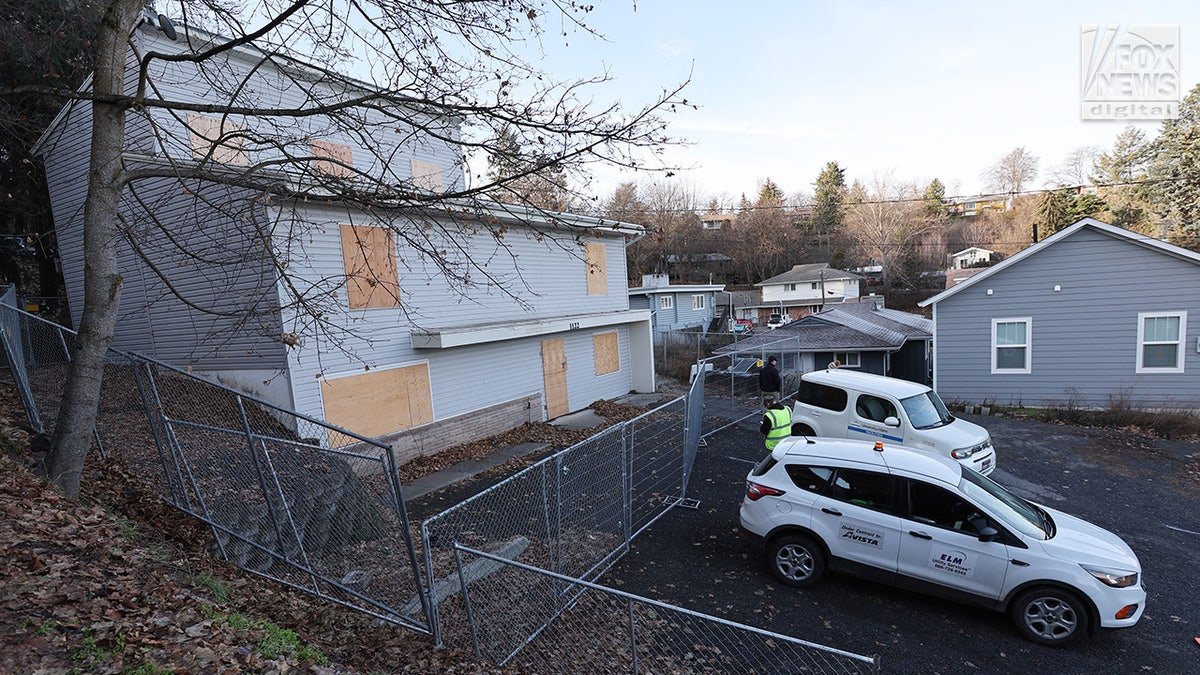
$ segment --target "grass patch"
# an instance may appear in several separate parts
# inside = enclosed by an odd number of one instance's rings
[[[280,627],[266,620],[248,617],[238,613],[226,614],[213,611],[207,613],[207,617],[216,623],[222,623],[236,630],[260,631],[263,635],[256,645],[255,652],[267,659],[274,659],[280,656],[293,656],[300,660],[319,665],[329,664],[328,658],[317,649],[302,642],[294,631]]]
[[[230,596],[227,586],[219,580],[207,573],[202,572],[191,577],[191,583],[197,587],[203,589],[208,592],[211,598],[218,603],[224,603],[228,601]]]

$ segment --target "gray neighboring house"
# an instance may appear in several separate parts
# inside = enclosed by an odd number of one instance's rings
[[[923,383],[928,383],[929,354],[934,322],[919,315],[879,307],[875,302],[842,303],[771,331],[759,333],[717,350],[718,354],[748,351],[779,355],[781,371],[802,373],[822,369],[835,359],[841,362],[841,367]]]
[[[1151,408],[1197,408],[1200,395],[1200,254],[1089,218],[1079,222],[921,303],[933,307],[935,387],[944,398],[961,402],[1040,407],[1067,403],[1090,407],[1107,407],[1113,400]]]
[[[728,312],[728,306],[717,307],[717,294],[723,292],[724,285],[670,285],[668,275],[643,275],[642,286],[628,289],[630,310],[650,310],[653,335],[657,344],[667,332],[690,329],[699,329],[703,332],[725,328],[713,325],[719,314]]]

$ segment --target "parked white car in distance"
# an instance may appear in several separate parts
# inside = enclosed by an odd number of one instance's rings
[[[793,435],[885,441],[931,451],[952,458],[985,475],[990,474],[996,466],[996,454],[987,429],[952,415],[935,391],[923,384],[841,368],[830,368],[803,373],[792,413]]]
[[[785,584],[801,587],[816,583],[828,569],[1007,612],[1023,637],[1050,646],[1066,645],[1098,628],[1126,628],[1135,625],[1143,614],[1146,599],[1138,557],[1117,535],[1066,513],[1024,500],[985,476],[943,456],[882,442],[793,437],[785,439],[747,475],[747,492],[740,509],[741,528],[764,544],[770,573]]]

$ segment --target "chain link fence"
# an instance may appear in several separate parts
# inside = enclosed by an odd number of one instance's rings
[[[877,661],[606,589],[592,584],[627,551],[633,539],[677,506],[691,506],[685,493],[702,437],[761,412],[756,374],[740,373],[746,353],[700,359],[688,394],[549,457],[420,525],[420,549],[409,525],[398,475],[388,446],[293,412],[146,357],[109,350],[93,449],[119,459],[172,505],[206,523],[213,530],[213,549],[244,569],[399,625],[433,635],[440,646],[475,649],[480,658],[553,673],[581,666],[639,672],[877,672]],[[75,333],[12,307],[0,304],[0,345],[11,382],[20,395],[31,430],[53,432]]]
[[[109,350],[92,451],[118,459],[173,506],[205,522],[214,534],[214,550],[241,568],[415,630],[429,632],[419,561],[389,446],[282,408],[143,356]],[[8,305],[0,305],[0,338],[8,377],[19,393],[31,430],[49,434],[55,426],[75,333]],[[400,609],[416,598],[416,610],[403,614]]]
[[[423,522],[421,531],[435,634],[440,644],[462,648],[469,642],[468,623],[458,583],[453,546],[460,544],[516,557],[556,573],[583,579],[596,579],[627,550],[631,540],[671,508],[685,500],[686,480],[699,436],[688,431],[688,396],[661,406],[627,422],[615,426],[543,460],[483,492]]]
[[[880,673],[880,659],[852,653],[673,606],[545,570],[456,544],[455,555],[471,630],[470,647],[478,657],[502,666],[511,665],[530,672],[727,673]]]

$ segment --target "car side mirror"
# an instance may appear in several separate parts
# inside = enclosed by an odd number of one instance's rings
[[[991,525],[983,527],[979,533],[978,539],[983,542],[990,542],[996,540],[999,535],[999,531]]]
[[[886,426],[893,427],[899,427],[900,423],[899,419],[895,416],[888,416],[883,422]]]

